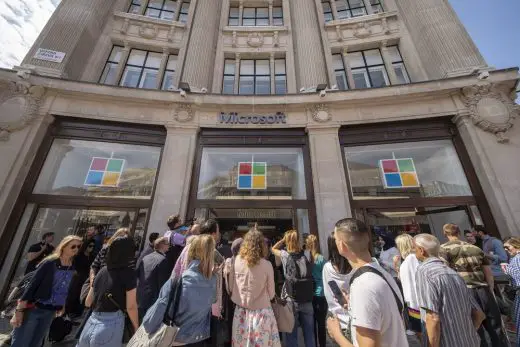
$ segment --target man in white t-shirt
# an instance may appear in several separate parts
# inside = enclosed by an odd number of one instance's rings
[[[373,261],[369,250],[370,240],[370,232],[363,222],[351,218],[346,218],[337,222],[335,226],[335,240],[340,254],[348,260],[354,270],[352,274],[353,278],[349,291],[349,305],[348,309],[352,319],[351,335],[353,341],[349,341],[343,336],[337,319],[329,318],[327,322],[328,331],[332,338],[342,347],[407,347],[408,343],[402,318],[403,299],[395,280],[380,265]]]

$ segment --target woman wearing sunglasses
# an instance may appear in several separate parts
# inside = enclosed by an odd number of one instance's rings
[[[11,347],[41,346],[44,339],[50,328],[51,323],[57,312],[62,310],[66,300],[70,284],[74,273],[73,258],[78,252],[82,241],[79,237],[70,235],[65,237],[56,248],[53,254],[44,259],[37,268],[36,272],[26,290],[17,305],[15,314],[11,320],[11,324],[14,328],[12,335]]]

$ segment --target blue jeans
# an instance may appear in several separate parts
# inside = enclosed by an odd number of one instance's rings
[[[23,322],[21,326],[13,330],[12,337],[11,347],[24,347],[33,346],[37,347],[41,346],[43,341],[49,330],[52,322],[56,314],[56,311],[50,310],[46,310],[38,308],[34,308],[25,312]]]
[[[316,347],[314,331],[314,312],[312,302],[304,303],[299,303],[293,302],[293,311],[295,318],[295,324],[292,333],[286,333],[286,346],[297,347],[298,345],[298,327],[301,326],[303,332],[305,347]]]
[[[122,312],[119,310],[115,312],[93,312],[92,314],[86,323],[76,346],[77,347],[88,347],[109,346],[111,347],[122,346],[123,333],[125,320]]]

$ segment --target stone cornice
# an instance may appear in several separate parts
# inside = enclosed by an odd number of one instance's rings
[[[35,75],[29,75],[26,80],[32,85],[44,87],[51,94],[66,95],[96,98],[122,102],[128,101],[146,104],[170,104],[174,103],[185,104],[207,107],[226,105],[241,107],[253,106],[257,107],[282,106],[287,107],[292,105],[306,107],[310,104],[321,104],[325,103],[332,106],[338,106],[343,104],[354,105],[358,103],[364,103],[376,102],[381,103],[390,102],[394,103],[405,102],[418,98],[441,96],[460,92],[462,88],[474,85],[479,81],[476,76],[457,77],[381,88],[329,92],[323,97],[316,93],[304,94],[273,95],[259,96],[242,96],[232,95],[187,93],[186,97],[182,97],[179,92],[137,89],[103,85],[93,83],[73,81]],[[512,89],[520,77],[517,68],[491,71],[487,82],[494,83],[510,84]],[[14,70],[0,69],[0,81],[16,81],[20,79]]]

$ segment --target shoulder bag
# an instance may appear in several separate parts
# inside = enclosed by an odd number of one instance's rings
[[[182,276],[177,276],[172,284],[172,288],[164,316],[162,325],[160,326],[158,330],[153,333],[147,333],[143,325],[140,326],[132,338],[126,346],[129,347],[168,347],[172,346],[178,333],[179,328],[174,321],[177,312],[182,291]],[[171,317],[169,315],[170,308],[173,303],[173,313]]]
[[[277,324],[279,332],[291,333],[294,327],[295,321],[293,310],[292,303],[286,300],[282,300],[277,296],[275,296],[271,303],[272,308]]]

